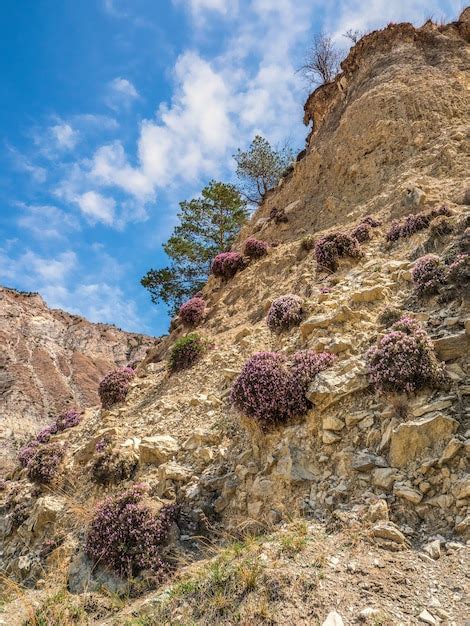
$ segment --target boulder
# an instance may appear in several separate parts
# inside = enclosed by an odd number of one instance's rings
[[[434,348],[439,359],[445,361],[449,361],[468,356],[469,352],[469,336],[463,331],[452,335],[447,336],[434,340]]]
[[[358,360],[350,360],[330,369],[324,371],[318,374],[310,386],[307,395],[308,399],[315,405],[323,409],[337,402],[341,399],[348,395],[367,388],[369,384],[366,375],[365,367],[363,362]]]
[[[192,474],[191,470],[173,461],[170,461],[159,466],[159,476],[160,480],[170,479],[178,482],[182,482],[187,481],[191,478]]]
[[[352,462],[352,466],[354,470],[361,472],[365,472],[370,470],[376,467],[385,467],[388,465],[385,459],[376,455],[366,452],[361,452],[354,457]]]
[[[397,479],[399,475],[395,468],[386,467],[384,468],[377,468],[373,470],[372,475],[372,484],[378,487],[387,491],[391,489],[394,483]]]
[[[179,449],[179,444],[174,438],[168,435],[159,435],[155,436],[143,437],[139,447],[140,462],[143,464],[152,464],[159,465],[174,457]]]
[[[458,422],[451,417],[439,414],[433,417],[401,423],[393,431],[391,437],[389,456],[391,465],[395,467],[404,467],[411,461],[416,459],[421,456],[426,449],[431,449],[434,453],[436,448],[445,446],[458,428]]]
[[[385,521],[381,521],[374,525],[371,531],[373,537],[387,540],[399,544],[405,543],[406,539],[404,535],[392,522]]]
[[[397,482],[394,484],[393,491],[394,495],[402,498],[414,504],[419,504],[423,497],[422,493],[412,488],[409,484],[402,482]]]
[[[470,498],[470,476],[469,476],[457,482],[452,488],[452,492],[456,499]]]
[[[324,416],[322,424],[324,430],[335,431],[341,431],[344,427],[344,422],[338,418],[333,416]]]
[[[53,496],[44,496],[37,500],[31,513],[29,526],[35,535],[41,535],[45,530],[47,525],[54,522],[59,514],[63,511],[65,505],[63,499]]]
[[[385,289],[381,286],[374,286],[372,287],[367,287],[352,293],[351,296],[351,301],[354,303],[367,303],[374,302],[378,300],[382,300],[385,296]]]

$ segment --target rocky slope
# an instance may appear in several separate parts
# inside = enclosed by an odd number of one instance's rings
[[[112,369],[143,358],[148,348],[155,345],[156,340],[147,336],[125,332],[107,324],[93,324],[83,318],[58,310],[50,310],[39,294],[25,293],[0,287],[0,340],[2,347],[0,358],[0,400],[1,428],[5,437],[14,424],[14,432],[35,430],[69,405],[83,408],[98,404],[97,385],[102,377]]]
[[[198,331],[207,338],[207,351],[191,369],[169,375],[168,352],[185,330],[176,319],[171,334],[145,357],[125,401],[108,410],[88,409],[79,425],[53,439],[68,446],[61,471],[54,486],[40,487],[27,480],[27,470],[17,468],[5,483],[2,565],[10,580],[5,599],[9,623],[36,623],[129,624],[356,624],[464,624],[469,614],[470,468],[469,353],[470,334],[468,289],[443,288],[439,295],[421,297],[412,283],[412,271],[418,258],[432,251],[444,260],[469,251],[469,121],[470,17],[468,9],[457,23],[438,27],[428,22],[421,30],[403,23],[366,36],[352,50],[335,82],[319,89],[307,100],[306,119],[315,121],[306,152],[241,233],[237,249],[250,233],[275,243],[264,258],[251,262],[228,283],[211,276],[203,291],[209,313]],[[163,587],[136,600],[114,603],[102,589],[135,593],[135,582],[124,581],[85,558],[86,529],[97,503],[107,494],[118,494],[137,481],[148,484],[153,504],[179,503],[179,516],[167,549],[174,573]],[[265,433],[234,411],[229,400],[231,386],[247,359],[257,351],[275,350],[288,355],[300,349],[327,350],[337,356],[334,366],[315,377],[306,393],[313,406],[306,416]],[[395,309],[421,323],[446,370],[446,386],[430,385],[410,394],[377,393],[367,373],[366,352],[386,332],[384,312]],[[361,257],[341,260],[335,273],[321,271],[306,235],[317,240],[338,226],[347,233],[369,214],[381,223],[361,245]],[[303,323],[282,334],[271,334],[265,316],[273,299],[290,292],[303,299]],[[97,454],[104,440],[110,440],[115,454],[135,460],[135,474],[102,486],[93,479]],[[449,209],[418,232],[391,242],[386,237],[393,219],[444,205]],[[45,541],[55,537],[54,547],[45,551]],[[18,582],[31,589],[18,594]]]

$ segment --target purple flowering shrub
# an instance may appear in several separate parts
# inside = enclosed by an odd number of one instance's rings
[[[250,258],[255,259],[260,258],[264,256],[268,253],[269,244],[267,242],[259,240],[253,237],[249,237],[245,242],[244,247],[244,254]]]
[[[39,445],[42,444],[48,443],[52,435],[60,433],[79,424],[82,418],[76,409],[70,409],[56,416],[55,421],[46,427],[39,431],[35,438],[26,444],[20,451],[18,457],[19,462],[23,467],[27,467],[29,461]]]
[[[467,291],[470,287],[470,254],[459,254],[449,266],[448,268],[446,277],[448,281],[458,287],[465,288]]]
[[[205,312],[205,302],[202,297],[194,296],[182,305],[179,310],[179,317],[183,324],[189,328],[194,328],[202,322]]]
[[[19,462],[22,467],[27,467],[32,457],[35,453],[37,448],[40,444],[40,442],[36,440],[33,440],[21,448],[19,452],[18,457]]]
[[[441,264],[440,259],[437,255],[429,254],[418,259],[415,264],[412,271],[412,277],[416,292],[419,296],[428,295],[433,295],[437,293],[442,285],[445,281],[445,271]]]
[[[350,235],[360,243],[361,243],[371,240],[371,228],[368,223],[362,222],[351,231]]]
[[[422,230],[428,228],[432,221],[436,218],[443,216],[449,216],[453,214],[446,206],[426,212],[422,212],[406,216],[402,222],[395,220],[392,224],[387,235],[387,241],[395,241],[401,238],[407,238]]]
[[[201,337],[196,333],[192,333],[180,338],[176,341],[170,352],[169,363],[170,372],[176,372],[190,367],[201,357],[204,350],[204,343]]]
[[[347,234],[338,232],[321,237],[315,244],[315,255],[318,266],[322,269],[333,272],[337,269],[339,258],[348,256],[354,258],[359,258],[361,255],[360,247],[357,240]]]
[[[136,576],[143,570],[150,570],[154,576],[162,577],[166,569],[161,553],[161,547],[167,538],[172,525],[176,517],[176,508],[170,505],[162,508],[159,513],[154,512],[151,507],[145,500],[146,490],[142,485],[136,485],[119,496],[105,500],[98,508],[95,513],[88,531],[85,547],[86,554],[94,563],[108,568],[123,578],[130,578]]]
[[[34,482],[42,484],[50,484],[56,477],[65,454],[65,447],[57,442],[52,443],[48,443],[38,446],[29,460],[27,467],[28,478]]]
[[[367,354],[368,369],[369,379],[378,391],[405,392],[409,393],[427,386],[440,386],[445,380],[445,374],[443,366],[436,358],[431,340],[419,323],[405,316],[395,323],[387,333],[379,339],[378,344],[370,349]]]
[[[237,272],[243,268],[243,258],[238,252],[224,252],[217,255],[212,262],[211,271],[215,276],[226,279],[232,278]]]
[[[274,352],[260,352],[255,354],[246,362],[231,391],[231,402],[239,412],[256,421],[262,429],[266,430],[275,425],[287,422],[290,418],[304,415],[311,408],[311,403],[306,397],[307,387],[316,374],[330,366],[334,359],[333,355],[306,350],[294,354],[292,360],[288,361],[285,355]]]
[[[100,383],[98,390],[102,405],[103,408],[108,409],[115,404],[122,401],[126,398],[131,382],[135,375],[134,369],[127,367],[123,367],[111,372],[104,377]]]
[[[278,333],[289,329],[301,323],[303,313],[302,300],[300,297],[293,294],[288,294],[275,299],[272,303],[267,316],[267,324],[271,331]]]
[[[372,216],[371,217],[370,215],[365,217],[362,221],[362,223],[366,224],[373,228],[379,227],[381,226],[381,222]]]

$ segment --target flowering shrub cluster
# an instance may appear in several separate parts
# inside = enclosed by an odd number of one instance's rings
[[[437,293],[440,287],[445,281],[445,271],[441,264],[440,259],[437,255],[429,254],[418,259],[416,262],[412,271],[412,277],[415,288],[418,295],[432,295]]]
[[[381,226],[381,222],[372,216],[371,217],[370,215],[365,217],[362,221],[362,223],[364,223],[368,225],[373,228],[375,228]]]
[[[38,446],[33,454],[30,458],[27,465],[27,470],[29,479],[40,484],[48,484],[52,482],[58,473],[59,467],[65,455],[65,447],[57,442],[53,442]]]
[[[179,317],[184,325],[190,328],[194,328],[202,322],[205,312],[205,301],[200,296],[194,296],[180,307],[179,312]]]
[[[293,294],[288,294],[275,299],[272,303],[267,316],[267,324],[271,331],[278,333],[289,329],[301,323],[303,313],[302,300],[300,297]]]
[[[439,386],[446,380],[443,365],[439,363],[434,352],[431,340],[419,323],[405,316],[398,321],[391,327],[390,331],[381,338],[376,346],[370,349],[367,354],[369,379],[379,391],[406,392],[412,392],[428,385]]]
[[[243,258],[238,252],[224,252],[218,254],[214,259],[212,263],[211,271],[215,276],[227,279],[232,278],[237,272],[243,268]]]
[[[362,243],[371,240],[371,228],[369,224],[362,222],[351,231],[350,235],[360,243]]]
[[[189,368],[201,357],[204,349],[204,343],[201,337],[196,333],[192,333],[177,340],[171,350],[169,360],[169,367],[171,372],[174,372]]]
[[[172,506],[163,507],[157,515],[145,501],[146,489],[141,485],[136,485],[117,497],[108,499],[101,504],[95,513],[88,531],[85,548],[86,555],[96,564],[107,567],[121,577],[128,578],[138,575],[142,570],[150,570],[155,576],[160,577],[165,573],[165,566],[161,554],[161,546],[168,536],[171,527],[176,517],[176,508]]]
[[[244,254],[249,257],[254,259],[263,257],[268,253],[269,245],[267,242],[259,240],[253,237],[249,237],[245,242],[244,247]]]
[[[470,254],[459,254],[449,266],[446,277],[448,281],[458,287],[465,288],[467,291],[470,287]]]
[[[408,215],[402,222],[398,221],[393,222],[387,235],[387,241],[395,241],[401,238],[407,238],[420,231],[428,228],[432,220],[441,216],[449,216],[453,213],[446,207],[440,207],[442,208],[432,210],[428,212],[423,212]]]
[[[21,448],[19,452],[18,457],[19,462],[22,467],[27,467],[32,457],[35,453],[37,448],[40,444],[40,442],[36,440],[33,440]]]
[[[337,264],[338,258],[347,256],[355,258],[359,258],[361,255],[360,247],[357,240],[347,234],[338,232],[327,235],[319,239],[315,244],[315,255],[318,266],[326,270],[333,272],[337,269]]]
[[[44,428],[37,434],[35,438],[26,444],[20,451],[18,455],[18,460],[23,467],[27,467],[30,460],[35,453],[38,446],[49,442],[51,436],[62,432],[79,424],[82,418],[76,409],[70,409],[60,414],[56,418],[53,423]]]
[[[99,484],[119,483],[120,481],[129,479],[134,475],[138,465],[138,461],[136,456],[132,451],[125,449],[114,449],[110,446],[105,445],[98,453],[92,465],[91,471],[93,479]]]
[[[100,383],[98,391],[103,408],[108,409],[115,404],[124,400],[127,395],[131,381],[133,380],[135,373],[133,369],[129,367],[123,367],[111,372],[104,377]]]
[[[231,402],[240,412],[256,421],[263,430],[267,430],[274,425],[284,423],[291,418],[304,415],[312,405],[305,395],[309,384],[316,374],[330,366],[334,359],[334,355],[306,350],[294,354],[292,360],[288,361],[285,355],[274,352],[262,352],[254,354],[245,364],[234,384],[231,393]]]

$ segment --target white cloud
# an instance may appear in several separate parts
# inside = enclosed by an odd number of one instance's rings
[[[90,173],[92,177],[104,185],[109,186],[118,186],[130,194],[140,199],[148,199],[153,197],[153,186],[150,180],[138,169],[132,167],[128,164],[124,149],[121,143],[117,141],[101,147],[95,152]]]
[[[402,0],[393,2],[386,0],[371,0],[365,3],[360,0],[342,0],[335,5],[335,9],[327,12],[327,29],[333,32],[336,40],[340,43],[343,33],[350,29],[365,32],[384,27],[391,22],[410,22],[420,26],[427,18],[439,19],[443,17],[448,19],[458,14],[461,4],[460,0],[410,0],[406,2]]]
[[[23,209],[24,213],[18,220],[19,226],[30,231],[35,236],[39,238],[59,238],[63,236],[65,232],[79,229],[79,225],[77,219],[72,215],[54,206],[48,205],[34,205],[18,204]]]
[[[107,86],[107,93],[105,99],[107,105],[114,110],[117,110],[124,107],[125,108],[129,107],[131,103],[140,97],[138,92],[133,84],[129,80],[119,77],[117,77],[109,82]]]
[[[217,12],[223,15],[226,15],[238,7],[238,0],[174,0],[174,4],[181,4],[189,8],[189,9],[195,18],[199,19],[203,17],[203,13],[208,11],[213,12]]]
[[[32,252],[28,252],[24,254],[21,260],[25,267],[29,267],[31,271],[44,281],[59,282],[63,281],[66,277],[75,267],[77,263],[77,259],[76,254],[72,251],[67,251],[58,255],[57,258],[51,259],[44,258]]]
[[[47,178],[47,170],[43,167],[33,164],[20,152],[15,148],[11,146],[7,146],[8,151],[12,159],[14,167],[18,170],[28,173],[36,183],[44,183]]]
[[[99,193],[94,191],[88,191],[77,197],[76,201],[84,215],[91,219],[92,222],[101,222],[108,225],[112,225],[114,221],[116,203],[114,199],[109,197],[106,197]]]
[[[66,123],[56,125],[52,126],[50,130],[56,142],[57,148],[62,149],[70,150],[75,147],[78,141],[79,135],[78,131],[74,130],[70,125]]]

